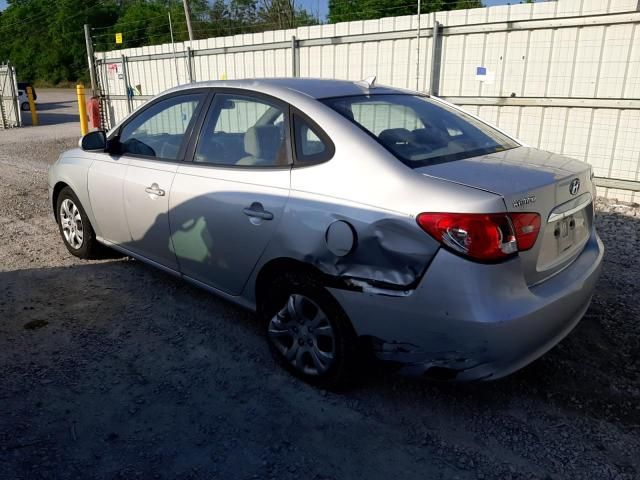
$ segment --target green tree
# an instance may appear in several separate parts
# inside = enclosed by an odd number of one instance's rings
[[[418,5],[417,0],[412,1],[402,0],[398,2],[394,0],[329,0],[329,22],[333,23],[356,20],[363,20],[380,18],[390,16],[413,15],[417,13]],[[429,13],[439,11],[483,7],[482,0],[421,0],[421,13]]]
[[[212,36],[221,36],[252,32],[258,22],[258,6],[256,0],[232,0],[228,2],[224,0],[215,0],[209,10],[209,18],[208,33]]]
[[[296,6],[295,0],[261,0],[258,12],[258,16],[262,24],[270,29],[284,29],[315,24],[319,22],[306,10]]]
[[[0,18],[0,38],[4,38],[0,45],[0,59],[10,60],[16,67],[20,78],[28,81],[45,80],[51,83],[57,83],[61,81],[86,78],[86,55],[85,51],[83,25],[89,23],[98,26],[107,25],[116,19],[116,2],[102,2],[98,0],[60,0],[53,2],[42,0],[9,0],[8,7]]]
[[[171,12],[175,41],[188,40],[187,27],[181,0],[8,0],[8,8],[0,14],[0,61],[9,60],[16,66],[20,80],[52,84],[80,80],[87,81],[88,73],[83,25],[88,23],[92,28],[92,38],[96,51],[101,51],[165,43],[171,40],[167,13]],[[318,19],[297,4],[300,0],[189,0],[190,9],[195,39],[296,27],[318,23]],[[399,4],[392,0],[329,0],[329,18],[332,22],[412,14],[416,12],[417,2],[404,0]],[[422,0],[422,12],[481,6],[480,0]],[[115,33],[123,34],[123,44],[115,45]]]

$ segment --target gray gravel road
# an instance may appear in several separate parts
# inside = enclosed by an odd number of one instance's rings
[[[230,478],[325,479],[436,479],[635,479],[640,478],[640,249],[640,208],[600,201],[598,225],[607,248],[604,272],[591,308],[577,329],[553,351],[522,371],[497,383],[449,385],[402,377],[372,365],[350,392],[339,394],[316,390],[284,374],[272,361],[255,317],[206,293],[133,260],[117,258],[96,262],[81,262],[68,255],[59,237],[47,204],[46,171],[60,151],[77,143],[77,124],[65,124],[0,133],[0,479],[81,479],[143,478],[192,479]]]
[[[38,122],[40,126],[50,126],[46,129],[22,129],[22,135],[26,135],[31,134],[35,131],[42,132],[49,136],[55,133],[64,135],[64,132],[74,129],[79,132],[79,118],[76,94],[74,89],[39,89],[37,91],[38,98],[36,107],[38,112]],[[22,117],[24,126],[32,126],[32,120],[30,112],[23,112]]]

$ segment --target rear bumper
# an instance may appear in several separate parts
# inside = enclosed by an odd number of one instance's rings
[[[332,290],[351,319],[358,334],[371,339],[379,358],[401,364],[404,372],[415,374],[445,373],[443,378],[461,380],[496,379],[514,372],[541,356],[565,337],[577,325],[587,309],[600,272],[604,248],[594,229],[581,255],[564,270],[542,283],[533,287],[527,286],[523,278],[519,258],[497,265],[483,265],[467,261],[444,250],[439,251],[417,289],[409,296],[395,297],[340,290]]]

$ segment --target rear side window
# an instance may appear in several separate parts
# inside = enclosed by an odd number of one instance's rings
[[[225,166],[260,167],[281,167],[289,165],[290,160],[285,121],[285,109],[265,99],[242,95],[216,94],[200,134],[193,162]]]
[[[296,163],[301,164],[306,164],[317,163],[329,160],[333,154],[333,145],[325,134],[315,125],[298,114],[294,114],[293,118],[296,158]]]
[[[327,99],[323,102],[362,128],[404,163],[413,168],[478,156],[505,150],[519,146],[515,141],[488,125],[456,109],[426,97],[406,94],[377,94]]]

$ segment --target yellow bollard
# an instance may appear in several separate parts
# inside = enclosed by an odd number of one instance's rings
[[[31,86],[27,86],[26,89],[31,116],[32,120],[32,126],[37,126],[38,124],[38,116],[33,96],[33,90]]]
[[[84,137],[88,132],[88,125],[85,96],[84,86],[79,84],[77,86],[77,96],[79,112],[80,120],[81,133]]]

